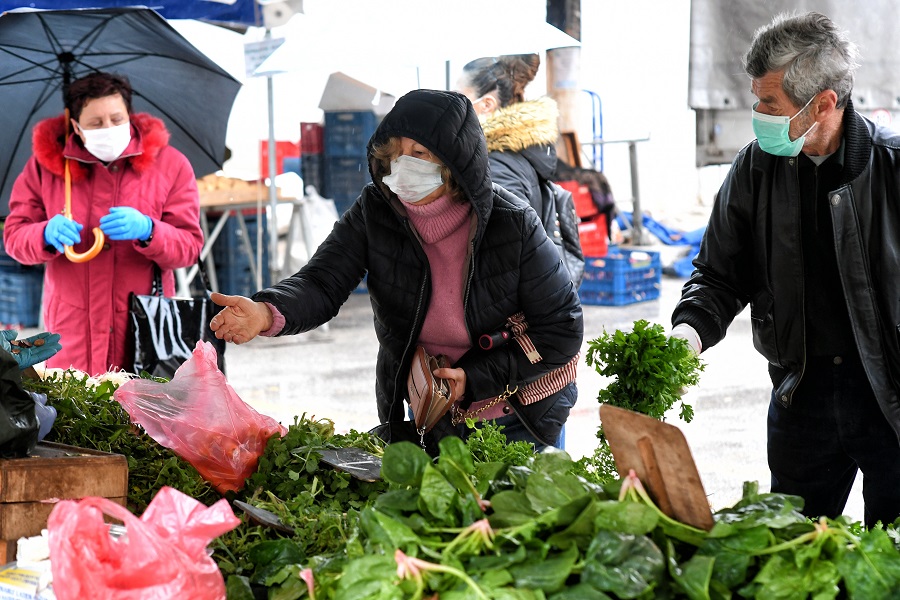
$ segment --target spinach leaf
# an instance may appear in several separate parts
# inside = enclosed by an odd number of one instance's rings
[[[410,442],[399,442],[388,445],[385,449],[382,461],[382,477],[388,482],[399,486],[410,487],[420,486],[425,467],[431,463],[431,459],[423,449]]]
[[[529,556],[529,560],[522,564],[511,566],[509,570],[515,581],[515,585],[520,588],[539,589],[545,592],[553,592],[561,589],[570,576],[573,568],[579,557],[579,552],[577,547],[573,545],[561,553],[552,554],[545,556]]]
[[[601,530],[594,537],[585,556],[582,580],[597,589],[610,592],[620,598],[627,599],[636,598],[650,591],[659,584],[665,571],[664,556],[658,547],[647,537]]]

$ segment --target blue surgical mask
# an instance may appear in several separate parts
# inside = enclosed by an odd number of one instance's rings
[[[761,149],[766,152],[778,156],[795,157],[800,153],[805,142],[805,136],[816,126],[815,122],[803,135],[792,141],[789,136],[790,122],[806,109],[815,97],[815,94],[793,117],[769,115],[757,112],[758,100],[752,107],[752,125]]]

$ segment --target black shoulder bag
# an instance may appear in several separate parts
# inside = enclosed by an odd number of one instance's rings
[[[217,352],[217,364],[220,371],[225,372],[224,354],[226,345],[225,340],[217,339],[208,324],[219,308],[211,300],[208,280],[203,262],[198,260],[200,273],[204,287],[204,291],[189,298],[170,298],[164,296],[160,268],[154,263],[154,282],[150,295],[139,295],[132,293],[130,297],[130,315],[134,353],[133,373],[139,374],[144,371],[153,376],[171,379],[178,367],[191,357],[198,341],[202,340],[211,343]]]
[[[546,179],[541,179],[542,197],[545,203],[545,212],[549,207],[554,211],[544,219],[544,225],[550,239],[556,244],[564,263],[568,270],[576,290],[580,287],[585,267],[585,261],[580,241],[578,226],[579,220],[576,211],[572,193],[554,182]]]

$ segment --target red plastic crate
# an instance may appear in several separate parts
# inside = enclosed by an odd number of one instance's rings
[[[587,219],[599,214],[599,211],[594,203],[588,186],[573,180],[556,182],[562,187],[572,193],[577,216],[582,219]]]
[[[284,173],[283,161],[285,157],[294,157],[301,156],[300,144],[288,141],[276,141],[276,174]],[[268,140],[260,140],[260,178],[267,178],[269,174],[268,162],[269,158],[268,151]]]
[[[301,130],[300,141],[301,150],[303,155],[310,154],[322,154],[324,151],[324,127],[321,123],[305,122],[301,122],[300,125]]]
[[[589,220],[579,223],[579,236],[582,248],[583,255],[586,257],[602,257],[607,255],[608,249],[608,239],[606,219],[606,215],[600,214]]]

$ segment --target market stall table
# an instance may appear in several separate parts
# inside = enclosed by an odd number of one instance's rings
[[[263,251],[267,243],[266,239],[258,243],[256,253],[250,243],[250,236],[244,212],[255,209],[258,216],[266,210],[266,187],[263,182],[247,181],[210,175],[197,181],[200,194],[200,221],[204,236],[204,244],[199,258],[205,263],[211,291],[219,291],[214,258],[212,254],[212,248],[230,218],[235,217],[242,234],[241,238],[243,250],[247,256],[253,278],[258,289],[262,288]],[[190,286],[199,271],[199,266],[195,265],[187,269],[179,269],[176,274],[179,296],[190,296]],[[278,194],[278,203],[292,203],[293,212],[299,214],[296,206],[298,199],[283,196]],[[209,218],[211,214],[218,215],[215,225],[210,231]],[[273,273],[277,270],[277,257],[271,257]]]

